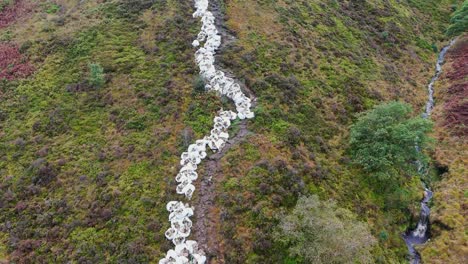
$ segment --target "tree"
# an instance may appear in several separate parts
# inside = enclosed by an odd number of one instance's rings
[[[468,1],[464,1],[460,8],[457,9],[453,14],[450,20],[451,24],[448,28],[446,34],[451,37],[458,35],[464,32],[468,31]]]
[[[320,201],[318,196],[314,195],[309,197],[300,197],[295,207],[291,213],[282,219],[279,225],[279,230],[274,233],[275,240],[286,245],[291,256],[301,263],[312,263],[316,264],[335,263],[373,263],[371,251],[377,240],[370,233],[367,223],[358,221],[352,212],[344,208],[340,208],[333,202]]]
[[[429,138],[426,134],[431,131],[432,125],[431,121],[419,117],[411,118],[412,109],[410,105],[399,102],[391,102],[379,106],[359,116],[357,122],[351,126],[350,139],[350,145],[351,155],[355,163],[361,166],[367,172],[375,176],[380,180],[386,180],[396,176],[410,172],[415,172],[417,169],[416,162],[423,162],[427,159],[425,154],[421,151],[428,147]]]

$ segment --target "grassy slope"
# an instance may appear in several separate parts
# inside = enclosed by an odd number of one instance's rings
[[[421,196],[418,179],[409,180],[403,191],[391,197],[384,197],[366,180],[367,176],[351,167],[345,153],[348,125],[352,122],[354,114],[385,100],[403,100],[411,103],[418,112],[422,110],[427,94],[425,87],[433,71],[436,55],[431,44],[440,47],[451,1],[411,1],[407,2],[385,1],[368,1],[353,5],[349,2],[327,1],[224,1],[228,19],[228,26],[237,33],[239,40],[234,48],[224,54],[224,63],[249,85],[260,99],[252,129],[257,133],[236,152],[232,150],[224,165],[225,183],[220,189],[223,212],[223,223],[220,231],[225,239],[226,262],[243,263],[286,262],[283,249],[276,247],[269,235],[282,211],[293,204],[298,193],[318,193],[325,199],[337,199],[341,205],[352,209],[373,226],[374,235],[380,238],[380,246],[375,252],[378,263],[403,262],[407,252],[403,242],[399,236],[405,229],[409,220],[404,205],[409,203],[414,214],[418,212],[418,201]]]
[[[39,68],[31,79],[2,84],[0,108],[2,115],[0,145],[1,196],[3,201],[0,211],[2,254],[8,254],[11,260],[61,262],[71,259],[101,263],[105,260],[143,262],[158,258],[170,246],[162,234],[168,225],[165,204],[174,189],[173,178],[180,153],[184,147],[183,130],[199,135],[211,126],[211,116],[219,106],[211,94],[192,97],[192,82],[196,75],[191,41],[195,36],[197,26],[191,16],[190,2],[182,1],[166,1],[155,6],[155,11],[141,14],[138,6],[131,1],[118,1],[97,5],[91,3],[80,5],[73,1],[56,1],[62,9],[52,14],[46,14],[42,3],[38,4],[34,15],[20,24],[14,24],[2,32],[10,31],[12,41],[29,46],[25,51]],[[68,92],[88,78],[88,63],[98,63],[103,66],[108,82],[101,88],[78,92]],[[203,105],[209,114],[199,114],[197,106]],[[136,9],[134,14],[128,14],[131,9]]]
[[[0,259],[60,262],[71,259],[97,263],[106,261],[145,262],[157,260],[169,245],[162,235],[168,224],[164,204],[173,194],[178,156],[190,141],[209,131],[212,116],[221,105],[215,95],[194,93],[192,84],[197,75],[190,44],[196,35],[198,24],[191,16],[191,2],[180,0],[157,1],[152,11],[144,11],[149,1],[139,1],[140,5],[129,0],[101,1],[36,1],[34,13],[0,31],[1,40],[17,43],[38,69],[31,79],[0,83],[0,198]],[[237,33],[239,40],[222,58],[223,62],[250,86],[259,98],[257,117],[250,126],[255,133],[248,141],[235,148],[222,160],[223,180],[218,204],[224,218],[219,231],[226,239],[222,243],[228,263],[283,261],[284,249],[277,249],[268,236],[280,212],[293,205],[299,193],[316,193],[325,198],[332,198],[361,215],[361,219],[372,223],[374,235],[382,237],[375,256],[387,263],[403,261],[406,251],[399,234],[406,226],[408,219],[397,203],[383,210],[385,201],[360,172],[350,167],[345,151],[347,128],[356,113],[384,100],[399,99],[411,102],[417,110],[422,109],[426,93],[425,86],[432,72],[435,56],[431,44],[440,45],[451,1],[369,1],[353,7],[342,1],[225,1],[229,27]],[[71,92],[88,77],[88,63],[98,63],[104,67],[107,82],[102,88]],[[416,178],[407,185],[408,192],[400,195],[409,202],[419,200],[418,182]]]
[[[435,237],[422,250],[423,260],[427,263],[465,263],[468,249],[466,242],[468,239],[466,231],[467,227],[466,217],[468,212],[467,208],[468,202],[468,188],[467,173],[468,155],[466,147],[468,142],[467,135],[466,111],[467,107],[468,85],[466,65],[468,61],[468,36],[464,35],[447,54],[447,63],[443,66],[444,73],[436,87],[437,105],[434,111],[434,118],[436,122],[435,136],[439,142],[435,151],[435,157],[440,166],[449,170],[442,177],[441,181],[437,184],[435,190],[432,231]],[[464,111],[465,120],[458,118],[463,123],[458,127],[453,125],[455,120],[449,117],[457,110]]]

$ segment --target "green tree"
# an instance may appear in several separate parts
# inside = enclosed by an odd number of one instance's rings
[[[467,31],[468,29],[468,1],[464,1],[462,5],[454,12],[450,20],[451,24],[448,28],[446,34],[451,37],[455,36]]]
[[[431,131],[432,125],[431,121],[418,117],[411,117],[412,109],[410,105],[399,102],[391,102],[379,106],[359,116],[357,122],[351,126],[350,139],[350,144],[351,154],[354,162],[362,166],[365,171],[375,176],[380,180],[385,180],[400,175],[414,172],[417,170],[416,161],[420,161],[424,162],[427,158],[421,150],[426,149],[430,140],[426,133]]]
[[[90,71],[88,82],[93,86],[98,88],[105,84],[104,72],[103,67],[98,64],[94,63],[90,63],[92,64],[89,64],[89,73]]]
[[[288,246],[288,250],[291,256],[301,263],[313,263],[317,264],[328,263],[373,263],[371,251],[377,240],[371,235],[367,223],[358,221],[353,213],[346,209],[338,207],[334,202],[320,201],[318,196],[314,195],[309,197],[300,197],[293,211],[282,219],[279,225],[279,230],[274,233],[274,239],[278,242]]]

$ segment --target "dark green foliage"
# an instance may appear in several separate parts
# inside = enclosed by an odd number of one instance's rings
[[[45,12],[49,14],[53,14],[57,13],[60,9],[60,5],[57,4],[52,2],[47,2],[49,3],[44,4]]]
[[[146,128],[145,121],[145,117],[143,116],[137,116],[131,120],[126,124],[126,128],[131,129],[133,129],[141,131],[145,129]]]
[[[89,78],[88,80],[91,85],[97,88],[101,87],[105,84],[104,70],[101,65],[94,63],[92,63],[88,65],[89,69]]]
[[[117,8],[116,10],[119,17],[124,18],[134,18],[141,12],[146,9],[150,8],[156,1],[157,0],[120,0],[115,4],[117,4]]]
[[[194,93],[201,93],[206,92],[205,85],[204,81],[203,80],[199,75],[194,81],[193,83],[194,89]]]
[[[353,213],[346,209],[338,207],[334,202],[320,201],[318,196],[314,195],[309,197],[304,196],[299,199],[295,207],[291,213],[281,219],[278,232],[274,236],[275,240],[287,246],[290,254],[293,257],[300,263],[315,263],[320,264],[331,263],[373,263],[373,259],[371,251],[377,240],[370,234],[369,227],[366,223],[358,221]]]
[[[446,34],[451,37],[458,35],[467,31],[468,29],[468,1],[465,0],[463,4],[454,12],[450,20],[451,24],[448,28]]]
[[[421,117],[411,118],[412,109],[409,105],[399,102],[390,102],[376,107],[360,116],[355,124],[351,126],[350,143],[351,153],[355,163],[359,164],[366,172],[379,179],[385,180],[403,174],[409,174],[416,171],[417,167],[415,163],[416,161],[425,159],[423,152],[417,150],[416,147],[423,150],[426,148],[429,141],[427,134],[431,129],[432,125],[430,121]]]
[[[438,49],[435,43],[430,44],[430,43],[423,39],[418,37],[417,39],[416,37],[416,45],[421,48],[431,50],[434,52],[438,52]]]
[[[387,240],[389,235],[388,234],[385,230],[384,230],[380,232],[379,235],[379,239],[385,241]]]

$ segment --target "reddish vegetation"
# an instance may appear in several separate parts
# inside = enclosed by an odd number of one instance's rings
[[[465,77],[468,76],[468,41],[463,41],[455,47],[449,55],[449,59],[453,62],[451,66],[451,70],[447,71],[446,78],[450,81],[450,86],[448,89],[448,97],[444,106],[445,114],[445,118],[444,125],[451,128],[456,134],[465,136],[468,135],[468,82]]]
[[[30,6],[23,0],[17,0],[12,4],[5,7],[0,13],[0,29],[5,27],[9,25],[24,15],[30,13],[32,10]]]
[[[13,79],[24,78],[30,75],[34,70],[33,66],[22,56],[18,49],[17,45],[5,44],[0,44],[0,79],[15,80]]]
[[[447,78],[448,78],[455,81],[462,80],[467,76],[468,76],[468,67],[465,66],[468,65],[468,40],[462,40],[462,42],[453,48],[453,49],[449,54],[449,59],[453,61],[452,68],[447,74]]]

